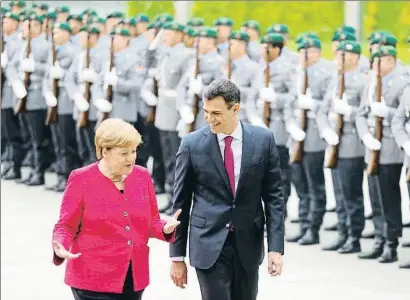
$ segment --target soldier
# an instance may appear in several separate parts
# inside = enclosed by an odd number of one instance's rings
[[[36,4],[38,3],[33,3],[32,8],[34,8],[35,12],[38,16],[42,16],[46,17],[46,16],[48,13],[49,5],[46,3]]]
[[[24,147],[23,141],[21,137],[21,132],[19,118],[14,114],[13,105],[15,103],[14,96],[11,85],[12,83],[11,79],[12,75],[11,73],[15,72],[14,66],[8,62],[13,60],[14,56],[19,53],[22,43],[18,32],[19,20],[19,15],[9,12],[2,15],[3,25],[2,33],[4,39],[3,50],[1,54],[2,82],[1,112],[2,136],[4,135],[4,141],[2,141],[2,145],[6,145],[8,154],[7,160],[1,174],[2,179],[8,180],[12,180],[21,178],[21,173],[20,169],[24,158],[28,149]]]
[[[294,75],[294,66],[285,56],[280,55],[284,45],[285,41],[282,35],[274,33],[263,36],[261,43],[261,54],[264,60],[265,68],[259,69],[258,75],[252,83],[251,90],[248,101],[248,105],[247,109],[256,117],[250,117],[250,122],[255,125],[260,125],[268,127],[274,134],[277,147],[279,153],[281,170],[284,184],[285,204],[286,204],[290,194],[291,188],[291,170],[289,162],[289,150],[286,145],[289,138],[289,135],[285,127],[285,121],[283,111],[285,103],[294,101],[296,97],[296,90],[292,82]],[[262,101],[264,120],[260,116],[256,116],[257,109],[255,105],[258,97]]]
[[[67,21],[70,26],[72,30],[71,37],[71,43],[76,46],[79,46],[80,48],[80,35],[79,33],[82,26],[82,15],[76,14],[70,14],[68,18],[67,17]]]
[[[15,14],[19,14],[23,12],[26,6],[26,2],[24,1],[11,1],[9,4],[10,8],[10,12]]]
[[[329,84],[326,95],[318,110],[317,124],[321,131],[321,135],[330,147],[338,147],[333,157],[327,157],[327,162],[334,161],[336,165],[331,167],[333,185],[340,187],[335,193],[337,205],[336,210],[338,218],[338,238],[333,242],[322,250],[337,251],[342,254],[349,253],[356,253],[361,251],[360,238],[365,225],[363,192],[362,188],[364,161],[364,148],[357,133],[355,125],[355,115],[360,104],[361,96],[367,77],[360,66],[360,59],[361,49],[360,44],[354,41],[343,41],[338,44],[336,55],[339,72]],[[343,118],[342,126],[343,130],[340,136],[336,133],[339,129],[338,116]]]
[[[191,18],[187,23],[188,26],[192,27],[195,31],[199,31],[204,27],[205,23],[203,18],[199,17],[193,17],[195,18]]]
[[[241,26],[245,29],[243,31],[247,32],[250,38],[247,51],[250,58],[256,62],[259,62],[261,57],[261,46],[259,41],[260,37],[260,24],[258,21],[254,20],[248,20]]]
[[[194,50],[193,47],[194,47],[195,39],[198,33],[191,27],[187,26],[185,26],[183,31],[184,33],[183,38],[183,42],[186,48],[189,48]]]
[[[286,56],[294,65],[298,65],[299,63],[299,56],[296,52],[292,51],[287,47],[289,38],[289,29],[287,25],[281,24],[275,24],[268,28],[267,33],[276,33],[281,34],[284,38],[285,42],[285,46],[282,50],[282,54],[280,55]]]
[[[93,18],[98,17],[96,11],[95,11],[91,9],[86,9],[81,13],[82,19],[82,25],[89,25],[92,19]]]
[[[42,33],[41,35],[43,18],[34,14],[29,14],[25,16],[22,28],[23,37],[26,41],[22,46],[11,63],[15,66],[16,74],[9,76],[12,83],[12,88],[18,102],[15,103],[16,111],[27,124],[34,155],[34,160],[28,177],[16,181],[32,186],[44,185],[44,173],[46,169],[50,164],[53,155],[49,152],[50,136],[50,131],[45,125],[44,121],[46,116],[46,104],[44,101],[42,93],[42,82],[45,75],[49,46]],[[16,73],[19,71],[30,74],[30,79],[27,85],[21,80],[19,76],[24,75]],[[29,39],[30,41],[31,52],[26,57],[27,48]],[[25,96],[26,98],[26,105],[21,105]]]
[[[402,66],[398,65],[396,60],[397,52],[393,46],[382,46],[374,54],[373,69],[377,70],[377,77],[373,76],[365,89],[357,115],[356,124],[359,135],[366,147],[365,162],[369,165],[368,172],[369,195],[371,201],[375,231],[375,243],[370,253],[361,253],[358,258],[365,259],[378,259],[380,263],[390,263],[398,260],[397,255],[398,240],[402,235],[402,220],[401,207],[400,178],[403,162],[403,153],[396,143],[392,134],[390,123],[400,101],[404,99],[404,90],[408,84],[406,71]],[[378,161],[371,158],[375,152],[379,154]],[[382,120],[382,124],[377,124],[378,120]],[[373,137],[375,132],[378,138]],[[382,138],[378,140],[380,133]],[[376,172],[371,171],[376,168]]]
[[[139,55],[143,57],[145,57],[145,51],[147,50],[149,43],[149,41],[146,33],[148,29],[149,17],[145,14],[139,14],[134,17],[136,23],[135,28],[135,33],[134,38],[131,39],[130,43],[130,47],[134,49],[132,50]]]
[[[111,33],[114,29],[119,23],[123,17],[124,16],[122,12],[111,12],[107,17],[105,23],[105,28],[104,30],[105,34],[101,36],[99,40],[98,47],[101,50],[108,49],[110,45],[111,37]]]
[[[68,23],[57,23],[53,30],[53,41],[57,48],[56,53],[55,62],[53,62],[53,55],[50,56],[50,63],[48,73],[43,86],[43,91],[46,102],[49,108],[48,116],[51,130],[56,158],[56,172],[58,179],[56,185],[45,188],[48,190],[53,190],[57,192],[63,192],[65,188],[68,177],[72,170],[73,170],[81,165],[78,155],[77,149],[75,124],[73,118],[74,104],[69,95],[70,92],[64,84],[69,69],[73,61],[77,51],[77,46],[73,45],[70,41],[72,30]],[[56,115],[56,120],[52,120],[51,115],[53,110]],[[56,91],[54,88],[53,82],[56,82]]]
[[[65,6],[61,6],[61,7],[56,8],[56,10],[55,10],[57,15],[56,20],[56,22],[61,23],[67,22],[70,12],[70,11],[69,7]]]
[[[98,88],[96,84],[97,78],[102,69],[104,54],[96,48],[101,31],[96,27],[90,26],[82,28],[80,33],[81,53],[76,57],[71,65],[64,82],[66,89],[70,91],[69,96],[73,101],[75,106],[73,114],[73,117],[77,124],[76,136],[78,147],[78,152],[83,165],[88,165],[96,160],[94,141],[95,132],[95,128],[97,121],[97,110],[95,106],[89,104],[95,102],[96,89]],[[90,65],[87,68],[87,51],[88,51]]]
[[[232,19],[224,17],[223,17],[214,21],[213,25],[216,29],[218,33],[217,47],[218,49],[219,54],[226,60],[228,59],[229,38],[232,32],[234,23]]]
[[[322,224],[324,215],[326,210],[326,198],[325,181],[323,168],[326,144],[326,142],[321,139],[319,129],[316,123],[316,114],[320,103],[323,99],[328,85],[331,78],[328,67],[328,63],[321,61],[321,44],[319,40],[307,38],[297,45],[300,52],[301,64],[305,67],[305,71],[301,75],[307,76],[303,81],[301,76],[296,80],[298,97],[293,101],[285,102],[285,107],[284,111],[286,127],[294,142],[290,149],[292,163],[295,164],[296,171],[292,172],[292,177],[300,199],[299,210],[299,216],[301,223],[301,231],[296,235],[287,239],[290,242],[297,242],[301,245],[310,245],[319,243],[319,230]],[[303,118],[298,119],[298,116],[304,111]],[[306,120],[306,129],[302,126]],[[309,213],[311,216],[309,221],[307,218]],[[296,146],[300,146],[299,150]],[[293,178],[294,174],[297,178]]]

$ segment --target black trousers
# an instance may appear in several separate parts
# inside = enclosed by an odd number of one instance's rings
[[[130,262],[130,265],[126,277],[122,293],[109,293],[90,291],[72,288],[73,295],[75,300],[141,300],[144,290],[134,292],[134,289],[132,273],[132,267]]]
[[[83,166],[87,165],[96,161],[95,145],[94,143],[95,133],[96,121],[88,121],[86,126],[81,128],[76,127],[76,137],[78,148],[78,152],[81,162]]]
[[[373,175],[368,177],[369,188],[369,192],[373,214],[373,221],[375,229],[375,236],[380,239],[392,241],[397,241],[402,235],[402,219],[401,202],[400,181],[400,177],[402,169],[402,164],[378,165],[378,174]]]
[[[296,191],[297,195],[299,199],[298,211],[299,225],[302,231],[306,230],[309,226],[309,216],[311,201],[309,194],[308,185],[306,177],[306,173],[304,167],[302,163],[291,163],[291,179]]]
[[[21,137],[23,141],[23,148],[27,150],[26,152],[26,156],[24,160],[24,162],[25,166],[29,166],[30,167],[35,168],[35,150],[33,147],[33,139],[29,129],[30,125],[28,122],[27,114],[33,115],[32,119],[33,117],[34,119],[34,115],[40,116],[41,115],[43,110],[35,110],[33,111],[25,112],[18,114],[18,116],[20,124],[20,131]]]
[[[9,152],[8,155],[8,160],[13,168],[18,169],[22,166],[23,159],[26,155],[28,149],[23,148],[23,140],[21,136],[20,124],[18,116],[15,115],[12,108],[7,109],[2,109],[1,113],[2,127],[2,137],[4,134],[4,142],[5,142]]]
[[[252,270],[247,270],[243,269],[238,256],[234,233],[230,231],[218,259],[212,267],[206,270],[197,268],[196,271],[200,286],[202,300],[256,300],[258,292],[259,268]]]
[[[56,174],[68,179],[68,177],[71,171],[77,168],[81,165],[79,157],[77,151],[76,129],[76,125],[71,115],[58,115],[58,121],[54,124],[50,124],[53,140],[54,150],[56,158]]]
[[[178,151],[181,140],[178,135],[178,132],[174,131],[164,131],[160,130],[159,132],[160,136],[160,140],[165,170],[165,183],[170,187],[170,193],[172,193],[174,183],[175,161],[175,157]]]
[[[142,137],[142,144],[139,146],[137,154],[136,164],[147,168],[147,164],[150,153],[149,152],[149,144],[148,135],[145,122],[144,121],[143,117],[138,114],[137,122],[132,123]]]
[[[339,230],[343,233],[353,237],[360,238],[365,225],[364,206],[363,191],[362,187],[364,166],[365,166],[364,159],[363,157],[359,157],[355,158],[340,158],[336,169],[332,170],[333,183],[334,186],[336,181],[340,194],[339,199],[335,194],[337,203],[336,207],[336,211],[338,215]]]
[[[291,192],[291,167],[289,161],[290,159],[289,150],[287,147],[283,146],[277,146],[278,151],[280,160],[280,166],[282,175],[283,185],[284,183],[285,209]],[[287,210],[285,210],[285,217],[287,214]]]
[[[165,186],[165,169],[160,139],[159,134],[159,130],[152,124],[145,124],[145,136],[144,134],[143,139],[145,146],[144,151],[146,150],[149,156],[153,157],[153,164],[152,177],[156,185],[162,188]],[[141,116],[140,120],[143,120],[143,117]]]

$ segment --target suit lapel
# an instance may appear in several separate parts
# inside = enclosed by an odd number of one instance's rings
[[[240,175],[238,185],[236,188],[236,196],[240,195],[239,194],[242,190],[245,184],[245,182],[246,176],[250,166],[254,154],[255,142],[253,134],[254,133],[249,130],[249,128],[246,124],[242,123],[242,129],[243,133],[242,142],[242,153],[241,164]]]

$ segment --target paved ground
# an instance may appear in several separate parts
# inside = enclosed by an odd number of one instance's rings
[[[63,284],[64,266],[56,267],[51,263],[51,233],[58,216],[61,195],[51,192],[46,192],[42,187],[29,188],[10,182],[1,181],[1,299],[8,300],[68,300],[72,298],[69,288]],[[284,273],[280,278],[270,278],[266,273],[266,260],[261,268],[260,277],[259,300],[271,299],[288,300],[310,299],[319,300],[371,299],[406,300],[410,300],[410,271],[398,270],[398,264],[382,265],[373,261],[359,261],[354,255],[341,256],[336,253],[323,253],[319,246],[303,247],[292,244],[286,244],[286,251]],[[153,240],[150,242],[151,252],[151,279],[152,283],[145,293],[144,300],[193,300],[200,299],[199,289],[194,270],[189,269],[189,287],[185,290],[179,290],[173,286],[169,278],[169,264],[167,244]],[[399,248],[400,260],[410,260],[410,249]],[[297,199],[293,198],[289,202],[291,216],[296,214]],[[330,243],[335,233],[322,233],[322,243]],[[335,219],[334,213],[328,213],[325,218],[325,223],[332,223]],[[371,241],[363,241],[363,248],[367,249],[371,247]],[[410,231],[408,228],[403,235],[406,240],[410,240]],[[296,230],[296,225],[287,225],[290,233]],[[49,174],[46,179],[50,183],[56,179]],[[408,198],[406,197],[402,207],[408,207]],[[369,221],[366,230],[371,230],[371,225]],[[335,201],[330,197],[329,206]],[[406,210],[405,219],[410,218]],[[165,200],[159,195],[161,203]]]

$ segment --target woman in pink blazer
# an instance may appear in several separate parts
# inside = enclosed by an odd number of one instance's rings
[[[121,119],[108,119],[101,123],[96,132],[95,143],[98,162],[73,171],[70,175],[61,205],[60,217],[53,232],[54,265],[60,265],[67,258],[65,283],[71,287],[75,300],[102,299],[106,300],[115,299],[139,300],[149,283],[149,254],[148,239],[152,237],[169,242],[174,242],[175,229],[179,224],[178,217],[180,210],[168,221],[160,220],[156,197],[151,177],[146,169],[135,165],[137,147],[141,142],[141,136],[133,126]]]

